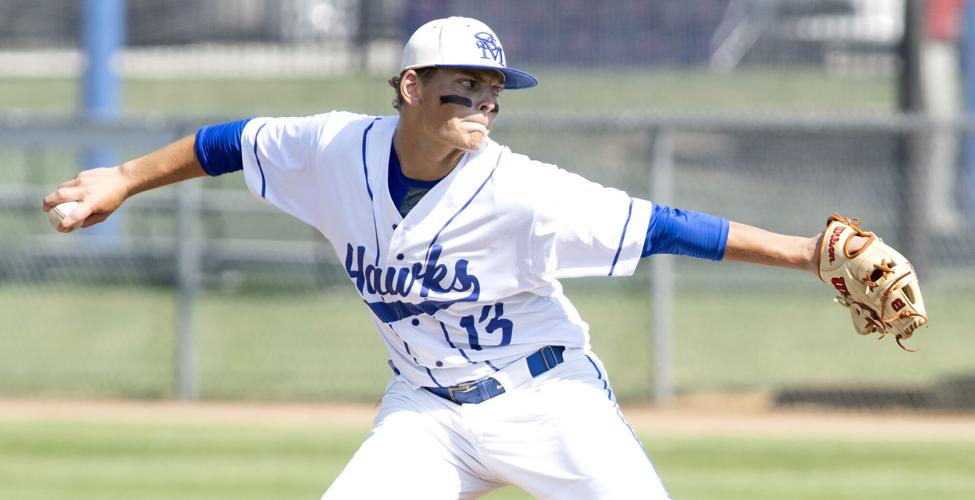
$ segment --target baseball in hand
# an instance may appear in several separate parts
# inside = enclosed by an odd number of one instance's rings
[[[57,228],[62,220],[75,209],[79,206],[79,202],[75,201],[69,201],[57,205],[47,212],[49,221],[53,228]],[[81,221],[69,229],[73,231],[81,226]]]

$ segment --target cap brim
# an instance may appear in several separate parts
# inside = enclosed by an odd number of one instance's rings
[[[509,68],[499,70],[505,75],[505,89],[521,89],[534,87],[538,84],[538,80],[532,75],[526,72],[520,70]]]
[[[433,67],[448,68],[466,68],[487,69],[501,72],[505,78],[504,89],[522,89],[534,87],[538,84],[538,80],[532,75],[526,72],[517,69],[509,68],[500,68],[496,66],[462,65],[436,65]]]

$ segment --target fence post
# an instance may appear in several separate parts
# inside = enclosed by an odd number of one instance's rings
[[[119,74],[119,56],[125,44],[125,0],[87,0],[82,3],[82,33],[85,61],[82,83],[82,111],[89,120],[102,122],[117,119],[120,113],[122,83]],[[122,234],[124,213],[116,213],[105,221],[86,230],[83,235],[104,245],[108,236],[113,245],[118,245]],[[84,147],[80,160],[81,169],[112,166],[118,163],[118,151],[111,146]]]
[[[928,159],[926,149],[930,143],[930,131],[914,128],[904,134],[900,144],[900,158],[902,195],[900,249],[923,274],[929,271],[928,261],[929,247],[927,233],[929,212],[924,210],[927,181],[925,169]],[[899,90],[900,111],[908,116],[921,116],[928,117],[924,100],[921,72],[921,62],[925,25],[925,3],[920,0],[907,0],[904,4],[904,33],[900,50],[902,59]]]
[[[673,367],[673,303],[674,285],[673,274],[674,256],[663,254],[651,256],[651,313],[653,380],[653,390],[652,399],[656,405],[664,405],[672,399],[674,394]],[[653,203],[673,204],[673,155],[672,132],[659,128],[651,132],[652,155],[649,193]]]
[[[964,90],[965,118],[969,123],[975,116],[975,2],[966,2],[965,9],[963,42],[962,59]],[[975,133],[972,128],[965,126],[964,131],[964,159],[965,167],[964,172],[967,183],[964,193],[964,207],[966,211],[965,215],[970,221],[975,215]]]
[[[199,394],[199,361],[195,307],[200,283],[201,257],[201,234],[200,227],[201,205],[201,187],[199,181],[182,182],[178,187],[178,228],[176,262],[177,266],[176,349],[176,381],[177,397],[182,400],[196,400]]]

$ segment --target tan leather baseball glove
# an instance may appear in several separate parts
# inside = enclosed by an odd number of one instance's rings
[[[851,219],[835,214],[827,220],[827,226],[820,249],[819,273],[822,280],[833,287],[839,294],[834,301],[850,309],[855,331],[861,335],[879,333],[881,339],[889,334],[894,335],[897,343],[902,349],[912,352],[916,350],[905,347],[901,341],[910,338],[916,329],[929,322],[914,267],[904,256],[886,244],[873,233],[861,230],[859,218]],[[855,252],[850,252],[850,243],[853,236],[867,237],[866,243]]]

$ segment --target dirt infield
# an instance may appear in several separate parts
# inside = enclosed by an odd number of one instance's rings
[[[775,409],[764,394],[712,394],[680,398],[665,407],[624,406],[624,415],[637,431],[650,435],[712,436],[799,437],[818,438],[975,440],[975,414],[937,414],[913,412],[840,412],[811,409]],[[328,426],[367,428],[376,412],[375,405],[338,403],[292,403],[133,401],[42,399],[0,399],[0,421],[42,421],[105,422],[171,424],[287,426],[305,427]]]

